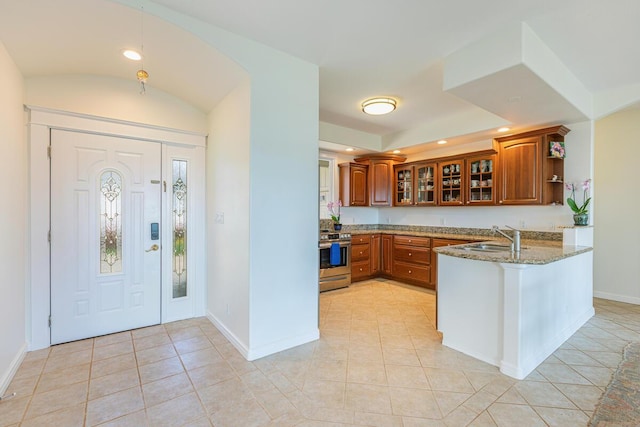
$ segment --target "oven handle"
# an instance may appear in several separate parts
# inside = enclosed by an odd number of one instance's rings
[[[319,249],[323,249],[330,248],[333,242],[321,242],[323,243],[319,243]],[[347,247],[351,245],[351,242],[347,241],[342,241],[340,242],[336,242],[334,243],[339,243],[340,247]]]

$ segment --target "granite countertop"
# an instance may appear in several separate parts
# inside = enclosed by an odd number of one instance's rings
[[[593,247],[581,246],[560,246],[540,245],[538,241],[533,245],[528,242],[523,242],[521,251],[519,255],[513,254],[508,251],[487,252],[470,250],[467,248],[474,244],[467,244],[434,248],[433,250],[437,253],[450,256],[474,260],[494,262],[520,264],[539,265],[547,264],[584,253],[592,251]]]

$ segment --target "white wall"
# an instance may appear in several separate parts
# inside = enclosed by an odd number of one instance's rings
[[[249,345],[249,274],[250,266],[249,251],[250,209],[248,195],[250,191],[250,172],[249,168],[250,154],[250,85],[248,81],[228,95],[210,115],[210,126],[206,156],[207,170],[206,186],[208,219],[207,228],[208,251],[207,255],[208,277],[208,315],[218,327],[222,328],[234,343],[248,351]]]
[[[640,223],[637,216],[640,211],[640,199],[637,195],[637,183],[635,178],[640,157],[640,109],[637,108],[616,113],[595,122],[595,182],[599,191],[595,203],[596,219],[594,231],[594,296],[637,304],[640,304],[640,288],[639,284],[640,270]]]
[[[27,209],[27,186],[28,178],[23,106],[24,98],[24,84],[22,75],[0,41],[0,119],[0,149],[2,153],[2,166],[0,170],[0,198],[3,202],[0,224],[0,235],[3,243],[0,247],[0,296],[0,371],[0,395],[3,394],[26,349],[25,300],[26,267]]]
[[[207,123],[206,114],[175,97],[148,85],[144,96],[139,93],[140,88],[137,81],[101,76],[79,75],[61,75],[57,76],[37,77],[26,79],[26,104],[121,120],[196,132],[203,134],[207,133]]]

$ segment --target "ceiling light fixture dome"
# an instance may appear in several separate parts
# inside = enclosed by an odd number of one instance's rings
[[[395,110],[397,103],[395,99],[384,97],[378,97],[376,98],[372,98],[367,100],[362,103],[362,111],[367,114],[372,115],[381,115],[389,113]]]
[[[137,51],[131,49],[127,49],[122,51],[122,54],[127,58],[134,61],[139,61],[142,59],[142,55]]]

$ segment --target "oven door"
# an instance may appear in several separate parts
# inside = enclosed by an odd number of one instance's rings
[[[330,255],[332,242],[323,242],[319,244],[320,277],[320,278],[336,276],[350,274],[351,272],[350,260],[351,254],[351,244],[348,240],[344,242],[338,242],[340,249],[340,253],[339,262],[332,264],[331,262]]]

